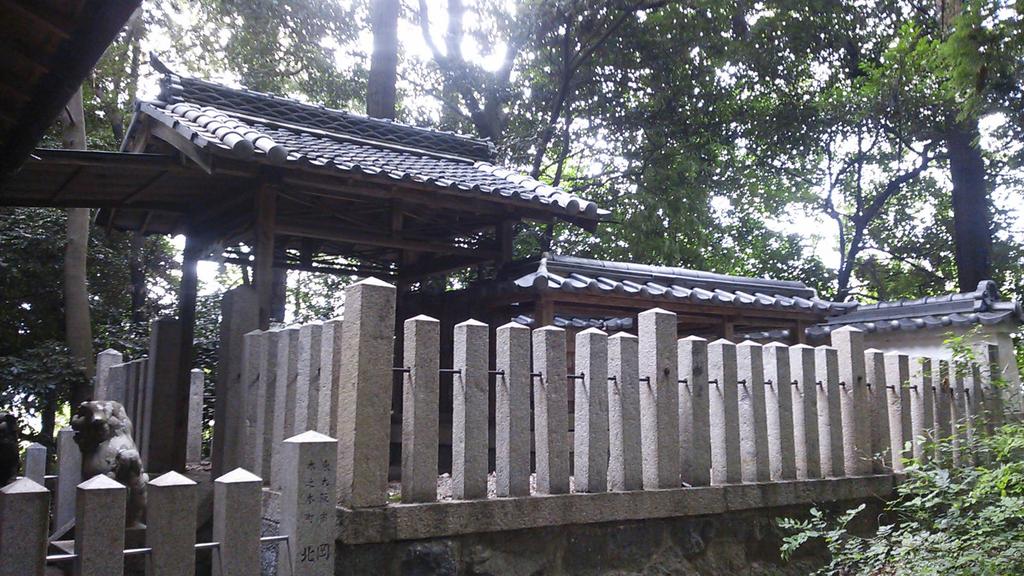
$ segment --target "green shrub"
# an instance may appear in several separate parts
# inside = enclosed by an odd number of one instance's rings
[[[951,439],[935,445],[937,457],[929,463],[909,463],[906,478],[897,485],[895,498],[885,505],[885,513],[878,517],[879,528],[872,534],[862,535],[852,528],[853,520],[866,511],[864,505],[836,515],[814,508],[809,519],[780,519],[779,525],[787,535],[784,539],[783,557],[788,558],[803,544],[811,540],[823,541],[831,555],[831,562],[817,573],[835,575],[995,575],[1024,574],[1024,425],[1006,424],[989,437],[966,441],[959,448],[959,453],[974,455],[976,464],[955,467],[939,465],[950,458],[953,448]]]

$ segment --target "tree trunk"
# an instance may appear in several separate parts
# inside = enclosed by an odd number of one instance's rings
[[[67,242],[64,259],[64,296],[66,340],[74,362],[83,369],[90,380],[93,374],[92,339],[87,280],[87,254],[89,238],[90,210],[86,208],[72,208],[67,210]],[[86,149],[84,117],[81,88],[68,102],[62,136],[63,147],[67,149]],[[71,389],[71,401],[74,406],[90,397],[90,386],[86,384]]]
[[[146,286],[145,271],[143,259],[144,255],[145,237],[141,232],[131,232],[130,237],[130,257],[129,268],[131,287],[131,321],[136,324],[147,321],[145,308],[146,300]]]
[[[400,4],[400,0],[373,0],[371,11],[371,23],[374,43],[368,82],[366,109],[367,115],[377,118],[395,119],[396,114],[396,85],[398,54],[398,39],[397,32]]]
[[[949,154],[950,173],[953,184],[952,199],[954,226],[954,239],[959,291],[966,292],[973,291],[981,281],[991,279],[991,229],[989,199],[987,187],[984,160],[980,149],[975,143],[978,137],[977,121],[964,124],[957,124],[946,133],[946,142]]]

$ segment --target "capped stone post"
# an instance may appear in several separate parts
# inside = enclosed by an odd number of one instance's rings
[[[498,496],[528,496],[530,492],[531,414],[530,407],[531,378],[530,371],[530,328],[517,323],[511,322],[498,328],[496,335],[495,411],[496,415],[495,434],[496,456],[496,491]]]
[[[675,488],[680,487],[680,451],[678,397],[677,323],[676,314],[656,308],[642,312],[638,316],[641,434],[643,461],[644,489]]]
[[[342,352],[343,321],[339,318],[324,321],[322,326],[321,339],[321,360],[317,412],[318,410],[316,430],[331,437],[337,437],[337,423],[334,416],[337,414],[338,388],[340,381],[340,360]]]
[[[213,540],[219,543],[219,562],[213,562],[215,576],[248,576],[260,573],[260,536],[262,512],[262,479],[241,468],[240,467],[214,480],[214,509],[212,531]]]
[[[124,566],[125,522],[127,490],[124,486],[102,474],[94,477],[78,485],[76,499],[76,519],[74,549],[73,572],[74,576],[122,576]]]
[[[880,350],[872,348],[865,351],[865,371],[870,417],[870,432],[872,463],[872,472],[879,474],[889,471],[892,462],[893,452],[891,448],[891,437],[889,429],[888,394],[884,353]]]
[[[793,414],[793,390],[790,365],[789,347],[781,343],[773,342],[763,347],[764,360],[765,400],[767,419],[769,460],[772,480],[792,480],[796,478],[795,442]]]
[[[111,386],[110,371],[111,367],[123,363],[123,357],[121,353],[113,349],[106,349],[97,355],[95,367],[95,387],[93,393],[93,398],[97,400],[111,400],[123,403],[123,396],[117,396],[113,394],[114,391]],[[119,391],[123,393],[123,385]]]
[[[836,348],[829,346],[820,346],[815,349],[815,360],[818,395],[818,419],[820,457],[823,474],[827,477],[841,477],[845,475],[844,443],[843,424],[842,419],[839,387],[838,352]]]
[[[265,477],[269,471],[271,487],[280,488],[284,472],[281,468],[281,447],[284,439],[294,435],[295,398],[297,385],[299,326],[291,326],[282,330],[278,337],[278,345],[276,361],[275,394],[271,448],[271,468],[262,472]]]
[[[710,394],[708,387],[708,343],[706,339],[695,336],[688,336],[678,340],[679,407],[681,475],[683,483],[693,486],[705,486],[710,484],[711,476]]]
[[[904,471],[903,459],[913,457],[912,446],[913,431],[911,417],[910,398],[911,394],[910,385],[910,363],[909,356],[901,353],[891,352],[884,355],[888,409],[890,441],[893,469],[896,473]]]
[[[410,369],[403,376],[402,454],[401,489],[402,501],[407,503],[436,501],[437,496],[438,460],[439,362],[440,324],[438,320],[423,315],[405,320],[404,325],[404,367]]]
[[[541,494],[561,494],[569,492],[568,414],[566,356],[566,335],[562,328],[547,326],[533,330],[533,364],[536,375],[533,382],[536,473],[536,491]]]
[[[639,490],[643,488],[640,410],[638,372],[638,340],[636,336],[620,331],[609,338],[609,384],[608,388],[609,406],[609,489],[615,491]]]
[[[320,384],[322,323],[318,322],[312,322],[302,325],[299,330],[298,361],[296,377],[295,408],[293,430],[295,434],[316,429],[318,413],[318,397]]]
[[[316,431],[309,431],[285,440],[283,448],[287,472],[282,489],[280,533],[288,536],[294,576],[330,576],[334,574],[334,563],[335,542],[337,441]]]
[[[453,390],[453,497],[459,499],[485,498],[487,494],[488,460],[488,400],[489,396],[488,371],[489,338],[487,325],[478,321],[470,319],[455,326],[454,333]]]
[[[58,432],[57,441],[57,483],[56,498],[54,506],[54,529],[61,529],[74,519],[75,509],[75,498],[77,486],[81,481],[82,467],[82,458],[80,449],[74,439],[74,430],[65,427]]]
[[[275,422],[278,413],[277,406],[278,389],[277,384],[277,360],[282,339],[285,332],[281,329],[271,329],[261,332],[261,339],[259,359],[260,383],[258,394],[253,403],[257,409],[254,415],[250,439],[256,459],[253,466],[253,473],[262,478],[265,484],[270,484],[273,465]]]
[[[0,576],[44,576],[47,542],[50,492],[41,485],[28,478],[20,478],[0,488]]]
[[[147,513],[146,544],[151,550],[150,556],[151,576],[195,576],[195,552],[197,493],[197,486],[195,482],[177,472],[170,471],[152,480],[147,485]]]
[[[767,437],[768,433],[765,398],[763,351],[762,345],[751,341],[745,341],[737,346],[738,374],[738,396],[742,482],[767,482],[771,480]]]
[[[187,428],[188,432],[186,451],[187,462],[192,463],[201,461],[204,395],[205,385],[205,373],[200,369],[191,369],[189,380],[190,384]]]
[[[712,484],[737,483],[742,481],[740,446],[737,362],[736,345],[724,338],[709,343],[708,350],[710,413]]]
[[[789,348],[791,380],[793,395],[793,407],[794,441],[796,473],[798,479],[816,479],[822,477],[820,441],[819,437],[818,393],[815,366],[815,349],[805,344],[797,344]]]
[[[575,489],[579,492],[606,492],[608,483],[609,435],[608,402],[608,338],[606,333],[595,328],[590,328],[577,333],[575,345],[575,369],[578,374],[575,387],[574,466]]]
[[[866,378],[864,332],[851,326],[844,326],[831,332],[832,345],[838,352],[840,409],[843,429],[844,467],[846,474],[850,476],[867,475],[871,473],[872,467],[870,416]]]
[[[910,362],[910,396],[913,454],[914,458],[922,461],[927,459],[925,445],[932,431],[934,425],[932,377],[931,359],[926,357],[911,357]]]
[[[341,505],[356,507],[383,506],[387,501],[387,481],[389,462],[396,294],[395,286],[374,278],[368,278],[347,287],[345,291],[345,320],[343,324],[343,340],[345,344],[342,352],[337,422],[340,441],[338,445],[338,492]]]
[[[46,447],[39,443],[33,442],[26,447],[24,454],[24,472],[23,476],[35,482],[40,485],[44,485],[46,472],[47,458],[47,451]]]

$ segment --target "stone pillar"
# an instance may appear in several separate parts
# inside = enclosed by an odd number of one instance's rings
[[[334,439],[314,431],[309,431],[285,440],[283,449],[287,471],[282,488],[280,533],[288,536],[294,576],[333,576],[335,566],[336,510],[335,503],[337,468],[337,443]]]
[[[278,355],[282,339],[289,334],[279,328],[261,332],[261,340],[259,360],[259,367],[261,382],[255,402],[257,408],[250,441],[253,445],[253,453],[257,455],[253,470],[254,474],[261,477],[265,484],[271,484],[272,459],[275,448],[275,420],[279,412],[277,402],[279,392],[277,383],[278,367]],[[283,422],[280,440],[283,440]]]
[[[301,326],[299,331],[298,362],[296,376],[295,407],[293,433],[298,434],[307,431],[316,429],[319,410],[318,406],[319,382],[321,363],[321,344],[322,324],[318,322],[313,322]]]
[[[690,486],[705,486],[710,484],[711,460],[710,411],[708,381],[708,344],[706,339],[694,336],[689,336],[678,340],[678,376],[680,381],[679,402],[681,479],[683,483]]]
[[[638,314],[641,433],[643,461],[644,489],[675,488],[681,486],[680,457],[677,340],[676,314],[656,308]]]
[[[531,418],[530,397],[531,388],[530,363],[530,329],[520,324],[511,322],[498,328],[496,334],[496,360],[495,397],[496,490],[499,497],[530,495]]]
[[[20,478],[0,488],[0,576],[44,576],[47,543],[50,493],[41,485],[27,478]]]
[[[387,478],[389,465],[390,419],[392,396],[396,291],[394,286],[373,278],[368,278],[347,287],[345,293],[345,320],[343,324],[343,339],[345,343],[341,360],[341,376],[337,417],[340,442],[338,446],[338,491],[341,505],[354,507],[381,506],[387,503]]]
[[[877,349],[867,349],[865,353],[865,374],[868,397],[870,420],[870,433],[872,461],[872,473],[879,474],[890,472],[893,453],[891,449],[891,436],[889,428],[888,395],[884,353]]]
[[[845,475],[843,433],[839,387],[838,358],[838,349],[828,346],[820,346],[815,349],[815,356],[818,412],[819,444],[821,465],[824,477],[841,477]]]
[[[487,324],[470,319],[455,326],[454,341],[453,410],[453,469],[452,474],[454,499],[487,498],[488,460],[488,361],[489,345]]]
[[[712,484],[738,483],[742,481],[740,446],[737,362],[736,345],[724,338],[709,343],[708,350],[711,447],[711,460],[712,464],[711,477]]]
[[[151,576],[195,576],[195,549],[197,506],[197,486],[195,482],[172,470],[152,480],[147,485],[147,513],[146,546],[151,548],[150,558]]]
[[[403,375],[402,454],[401,491],[402,501],[407,503],[435,501],[437,497],[439,433],[438,429],[439,407],[439,362],[440,322],[430,317],[422,315],[404,321],[404,367],[409,369],[409,373]]]
[[[793,390],[788,346],[778,343],[771,343],[763,347],[764,356],[765,400],[767,419],[769,460],[772,480],[792,480],[796,478],[795,442],[793,416]]]
[[[239,458],[238,465],[246,469],[256,471],[260,469],[257,463],[261,447],[255,440],[258,415],[263,409],[262,404],[265,400],[264,381],[264,375],[260,361],[263,354],[262,347],[265,343],[262,336],[265,332],[258,330],[253,330],[243,335],[242,366],[240,385],[245,391],[246,399],[243,433],[244,440],[239,451]]]
[[[241,382],[243,340],[244,334],[259,328],[259,314],[256,290],[251,286],[243,286],[225,291],[221,305],[222,316],[215,393],[215,422],[212,453],[212,474],[215,478],[239,466],[241,459],[241,446],[245,439],[244,435],[247,398],[246,391]]]
[[[321,360],[317,412],[317,419],[316,430],[332,437],[337,437],[337,424],[335,418],[337,413],[338,395],[338,388],[340,380],[340,361],[342,350],[343,321],[339,318],[329,320],[323,323],[321,337]]]
[[[843,437],[844,468],[847,476],[857,476],[871,474],[872,459],[869,424],[870,416],[865,375],[864,334],[861,330],[848,326],[844,326],[831,332],[832,345],[837,349],[840,386],[839,390]]]
[[[76,519],[74,549],[73,574],[77,576],[122,576],[124,567],[125,521],[127,489],[122,485],[104,475],[98,475],[78,485],[76,499]]]
[[[45,485],[45,480],[47,461],[47,448],[41,444],[33,442],[26,447],[24,454],[24,472],[23,476],[35,482],[40,485]]]
[[[541,494],[569,493],[568,410],[566,368],[566,337],[564,329],[551,326],[546,326],[533,331],[533,366],[538,376],[533,380],[534,402],[534,418],[536,473],[536,491]]]
[[[966,371],[968,366],[958,361],[951,366],[951,388],[952,392],[951,419],[954,434],[953,445],[953,466],[969,465],[973,463],[972,453],[964,448],[968,445],[970,434],[970,424],[965,389]]]
[[[893,456],[892,463],[894,472],[904,472],[903,459],[912,457],[910,446],[913,434],[910,413],[910,391],[909,386],[910,380],[909,355],[892,352],[884,355],[888,409],[890,444]]]
[[[201,461],[202,452],[203,413],[205,385],[205,373],[200,369],[191,369],[189,377],[189,401],[187,433],[186,458],[187,463],[196,463]]]
[[[93,393],[93,399],[100,400],[110,400],[117,401],[123,404],[123,398],[112,394],[113,390],[111,386],[110,374],[110,370],[112,366],[123,363],[123,357],[121,353],[112,349],[108,349],[98,353],[95,368],[95,385]]]
[[[740,436],[741,474],[743,482],[767,482],[771,479],[770,474],[764,376],[763,346],[753,341],[745,341],[737,346],[738,399]]]
[[[610,336],[608,353],[609,365],[609,438],[610,452],[608,476],[610,490],[617,491],[639,490],[643,488],[641,430],[638,373],[638,338],[623,331]]]
[[[139,434],[138,421],[136,412],[138,392],[137,385],[138,383],[137,378],[138,364],[136,360],[125,363],[125,401],[123,405],[132,423],[132,430],[133,440]]]
[[[999,347],[995,344],[985,343],[976,346],[974,350],[975,357],[980,366],[981,386],[981,391],[984,397],[982,404],[984,408],[986,429],[991,434],[997,428],[1002,425],[1004,420],[1002,390],[1007,384],[1006,380],[1003,376],[1003,371],[999,356]]]
[[[240,468],[236,469],[214,480],[214,495],[212,536],[213,540],[219,543],[219,562],[213,561],[213,576],[248,576],[260,574],[260,545],[262,490],[262,482],[260,478]],[[334,521],[327,523],[333,527]]]
[[[933,401],[933,409],[935,416],[935,427],[937,440],[948,440],[952,434],[951,411],[950,365],[948,360],[941,359],[937,361],[938,367],[938,376],[933,385],[934,392]]]
[[[805,344],[800,344],[789,347],[791,382],[793,401],[794,444],[796,473],[798,479],[816,479],[822,477],[820,439],[819,435],[818,390],[815,366],[815,349]]]
[[[187,381],[179,378],[181,346],[181,325],[177,319],[163,318],[151,322],[150,350],[147,366],[147,398],[144,421],[149,452],[146,462],[148,472],[185,471],[188,439],[188,415],[190,392]]]
[[[575,345],[575,370],[578,374],[574,388],[574,477],[576,492],[606,492],[608,484],[609,434],[608,403],[608,338],[606,333],[595,328],[590,328],[577,333]]]
[[[294,435],[295,396],[297,384],[299,327],[294,326],[280,330],[276,360],[275,395],[272,430],[271,455],[271,469],[262,471],[264,477],[270,476],[270,487],[280,488],[283,477],[281,447],[284,439]]]
[[[104,385],[106,398],[100,398],[119,402],[127,411],[127,381],[129,374],[129,365],[125,363],[118,363],[110,366],[107,372]]]
[[[54,529],[60,531],[74,519],[75,509],[75,498],[77,486],[81,481],[82,469],[82,461],[81,452],[74,440],[74,431],[70,428],[65,428],[58,431],[57,442],[57,484],[56,499],[54,507]]]
[[[135,441],[143,461],[148,468],[148,444],[150,429],[147,417],[147,410],[150,405],[150,398],[152,394],[148,384],[148,357],[143,357],[136,360],[135,385],[137,391],[135,413]]]
[[[927,459],[925,444],[930,437],[934,421],[933,408],[933,400],[931,359],[926,357],[911,357],[910,362],[910,397],[913,452],[914,459],[923,460]]]

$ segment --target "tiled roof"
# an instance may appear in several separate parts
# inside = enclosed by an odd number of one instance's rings
[[[633,329],[635,323],[633,317],[611,317],[607,318],[601,317],[566,316],[556,315],[553,320],[553,325],[563,328],[585,329],[590,328],[597,328],[608,332],[612,332]],[[512,319],[513,322],[527,326],[532,326],[536,323],[534,317],[529,315],[519,315]]]
[[[175,130],[195,146],[214,154],[278,165],[317,167],[329,167],[343,173],[386,177],[398,181],[407,181],[439,188],[515,200],[544,207],[565,218],[597,219],[607,214],[594,203],[524,175],[490,163],[494,150],[488,141],[371,118],[243,89],[235,89],[201,80],[184,78],[168,73],[161,82],[162,89],[158,101],[139,103],[139,111]]]
[[[588,292],[602,294],[634,295],[652,298],[718,305],[817,312],[824,315],[853,307],[853,303],[829,302],[818,297],[815,290],[800,282],[740,277],[674,267],[656,266],[595,260],[554,254],[527,265],[529,271],[514,279],[514,286],[521,290],[555,290],[567,292]]]
[[[829,318],[825,323],[808,328],[807,333],[813,336],[826,335],[838,327],[849,325],[869,332],[911,330],[978,324],[991,325],[1011,319],[1021,322],[1024,318],[1020,303],[1016,301],[1000,301],[995,282],[986,280],[979,283],[976,291],[914,299],[908,299],[859,305],[855,310]]]

